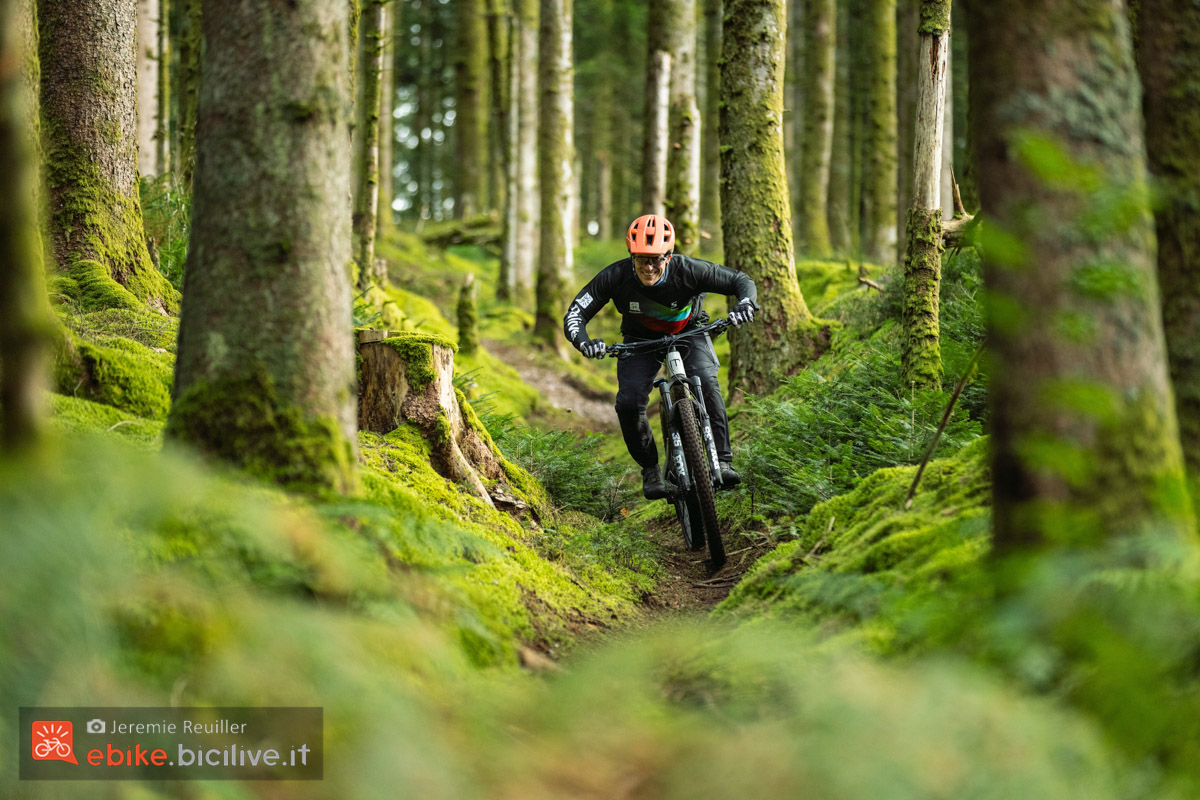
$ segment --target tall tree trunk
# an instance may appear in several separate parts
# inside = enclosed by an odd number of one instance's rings
[[[694,255],[698,250],[700,222],[700,117],[695,93],[696,75],[696,0],[672,0],[670,13],[673,25],[670,100],[670,146],[668,150],[668,171],[666,201],[666,212],[676,231],[676,251]]]
[[[1110,0],[1014,0],[973,5],[969,16],[972,89],[981,199],[995,237],[985,248],[984,275],[989,294],[988,339],[993,358],[990,380],[996,546],[999,552],[1038,546],[1087,546],[1114,536],[1152,531],[1189,535],[1192,522],[1182,485],[1183,463],[1167,368],[1153,251],[1153,231],[1147,203],[1138,87],[1123,10]]]
[[[728,0],[723,31],[725,53],[738,53],[738,57],[722,59],[720,134],[722,144],[722,205],[726,263],[746,272],[758,285],[761,310],[754,323],[732,333],[731,340],[730,391],[735,398],[746,392],[757,394],[768,391],[776,384],[774,374],[791,374],[810,361],[814,354],[812,318],[797,283],[791,234],[790,208],[784,166],[782,127],[783,87],[783,49],[785,45],[785,16],[782,0]]]
[[[382,91],[383,56],[388,0],[364,0],[360,22],[361,60],[360,64],[357,112],[357,127],[362,134],[356,177],[355,206],[352,222],[356,261],[358,265],[358,288],[363,291],[373,282],[383,282],[387,275],[376,274],[374,257],[379,205],[379,184],[380,152],[379,138]]]
[[[205,0],[205,51],[197,133],[198,152],[192,233],[185,279],[188,301],[181,321],[173,403],[168,423],[169,436],[292,488],[349,491],[356,487],[354,356],[350,332],[351,294],[347,265],[351,259],[350,223],[344,208],[350,193],[349,131],[345,112],[349,95],[347,6],[325,0],[298,0],[269,14],[242,0]]]
[[[850,16],[849,0],[837,0],[834,106],[827,213],[831,250],[839,255],[851,252],[851,181],[853,156],[851,126],[850,40],[848,30]]]
[[[1162,291],[1164,324],[1184,455],[1193,478],[1200,477],[1200,288],[1195,279],[1200,260],[1200,5],[1169,0],[1142,0],[1139,18],[1139,60],[1144,90],[1144,111],[1150,170],[1158,185],[1160,201],[1155,212],[1158,245],[1157,266]]]
[[[960,3],[952,9],[952,28],[955,32],[952,41],[951,61],[953,93],[957,101],[953,106],[955,139],[954,149],[955,180],[958,184],[961,198],[967,212],[974,213],[980,209],[975,179],[975,160],[972,136],[971,110],[974,104],[971,98],[969,74],[969,34],[964,6]]]
[[[519,162],[517,150],[519,141],[520,93],[520,40],[516,9],[503,22],[506,28],[507,51],[505,58],[505,75],[506,89],[503,96],[506,104],[503,164],[505,168],[505,200],[503,208],[502,243],[496,292],[496,299],[503,302],[512,302],[516,296],[515,262],[518,245],[517,237],[520,201],[518,168]]]
[[[865,132],[864,185],[866,219],[863,247],[866,256],[879,263],[892,264],[896,261],[897,225],[898,148],[896,84],[896,0],[867,0],[869,15],[867,69],[868,113]]]
[[[514,283],[519,298],[527,298],[534,291],[537,256],[537,248],[532,244],[538,240],[538,227],[541,211],[538,170],[538,139],[539,123],[538,76],[536,66],[539,62],[538,7],[536,0],[515,0],[517,32],[520,48],[520,55],[513,68],[519,68],[519,131],[516,155],[517,159],[518,211],[516,234],[517,245],[513,263]]]
[[[160,21],[164,21],[159,0],[137,0],[137,114],[136,131],[138,152],[137,161],[140,176],[152,177],[158,174],[155,135],[158,129],[159,99],[159,69],[160,63],[158,50]]]
[[[151,263],[146,244],[138,190],[137,147],[136,0],[82,0],[68,4],[55,0],[39,0],[42,126],[51,217],[52,253],[59,270],[68,273],[79,290],[78,298],[86,305],[106,307],[127,302],[128,293],[164,313],[178,309],[178,294]],[[109,278],[125,287],[127,294],[105,287]]]
[[[850,182],[849,226],[851,235],[851,251],[860,255],[864,253],[867,240],[866,227],[868,223],[866,182],[867,176],[869,100],[868,96],[870,52],[869,19],[869,0],[847,0],[850,20],[849,30],[850,68],[850,151],[851,155]]]
[[[602,78],[602,84],[595,105],[593,120],[594,152],[596,173],[595,181],[597,200],[595,207],[595,217],[598,225],[597,238],[603,241],[612,239],[613,232],[612,219],[612,175],[613,167],[612,150],[613,86],[610,80]]]
[[[669,131],[669,96],[671,56],[666,49],[652,49],[648,57],[644,121],[642,185],[641,197],[643,213],[665,214]],[[651,7],[653,15],[654,3]]]
[[[805,97],[806,51],[805,23],[808,0],[784,0],[788,19],[787,27],[790,34],[786,37],[785,102],[783,132],[784,138],[785,172],[788,181],[793,223],[797,224],[800,218],[799,210],[802,175],[801,170],[805,145]],[[794,231],[794,239],[799,239],[800,233],[797,227]]]
[[[712,237],[705,245],[704,249],[714,252],[722,252],[720,197],[720,142],[717,132],[718,128],[720,93],[720,62],[722,50],[722,12],[723,0],[703,0],[705,58],[705,107],[701,117],[702,133],[703,169],[701,191],[701,229]]]
[[[912,200],[907,223],[904,304],[904,335],[902,351],[902,377],[904,386],[940,390],[942,377],[939,325],[939,297],[942,242],[941,177],[948,56],[950,45],[950,0],[921,0],[918,31],[920,44],[916,78],[918,86],[916,111],[913,124]]]
[[[437,79],[434,74],[433,53],[434,30],[436,21],[434,4],[422,1],[419,11],[417,98],[414,127],[418,139],[413,158],[417,186],[413,205],[418,232],[425,220],[434,218],[434,191],[433,182],[436,151],[433,138],[433,117],[435,109],[435,86]]]
[[[53,326],[46,294],[36,200],[38,193],[34,142],[36,91],[37,62],[33,55],[36,38],[33,4],[14,0],[0,0],[0,66],[0,109],[0,450],[10,452],[29,449],[38,441],[46,415],[47,347]]]
[[[486,44],[485,9],[483,0],[457,0],[457,41],[454,53],[454,61],[456,96],[453,132],[456,144],[454,206],[454,218],[468,217],[482,211],[486,196],[487,145],[486,126],[486,86],[484,74],[487,53]]]
[[[176,94],[178,110],[175,161],[177,173],[182,191],[190,196],[195,165],[195,124],[200,75],[201,27],[201,0],[181,0],[183,8],[180,18],[180,30],[175,40],[178,51],[178,68],[176,72]]]
[[[906,251],[906,213],[912,204],[914,175],[908,164],[915,147],[915,126],[918,98],[919,53],[926,52],[920,48],[918,29],[920,22],[919,10],[923,0],[897,0],[897,79],[896,83],[897,101],[898,163],[900,167],[897,171],[897,208],[899,212],[897,220],[897,260],[904,258]]]
[[[574,155],[573,132],[572,14],[571,0],[540,0],[538,76],[540,119],[538,142],[538,162],[541,187],[540,243],[537,274],[535,338],[565,357],[565,341],[561,333],[561,316],[566,303],[566,279],[573,274],[573,261],[571,232],[574,213],[572,192]]]
[[[398,34],[403,3],[399,0],[391,0],[387,10],[383,34],[383,56],[382,88],[378,137],[380,145],[379,166],[379,194],[376,239],[383,239],[394,231],[393,203],[395,196],[394,160],[395,144],[394,104],[397,85],[397,63]]]
[[[508,49],[507,28],[502,11],[502,0],[486,0],[486,25],[488,46],[489,106],[489,118],[487,126],[488,156],[488,184],[487,209],[503,211],[506,206],[507,166],[507,148],[506,141],[508,134],[507,118],[508,108],[507,102],[506,57]]]
[[[830,179],[830,162],[832,152],[835,54],[836,48],[836,0],[808,0],[805,16],[805,68],[802,78],[798,77],[804,88],[804,146],[799,177],[799,231],[801,251],[814,256],[827,256],[831,250],[827,211],[827,203]]]
[[[951,219],[954,213],[953,192],[953,176],[955,143],[953,73],[953,45],[948,43],[948,49],[945,55],[947,63],[945,79],[945,99],[943,117],[941,165],[941,186],[940,191],[943,221]]]
[[[156,175],[172,175],[171,163],[170,132],[171,102],[170,95],[171,52],[170,47],[170,0],[160,0],[160,21],[157,27],[157,38],[156,51],[158,62],[158,106],[156,114],[155,145]]]

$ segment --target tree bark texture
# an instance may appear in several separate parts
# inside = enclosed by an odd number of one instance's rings
[[[176,93],[178,112],[176,143],[176,168],[182,190],[186,195],[191,193],[195,162],[195,131],[196,109],[199,90],[201,37],[201,0],[180,0],[184,9],[180,15],[180,29],[175,41],[178,52],[178,68],[175,72]]]
[[[347,5],[323,0],[298,0],[269,14],[241,0],[205,0],[205,50],[197,127],[197,157],[192,232],[185,276],[186,303],[181,320],[173,402],[168,424],[169,436],[292,488],[353,490],[357,482],[350,280],[351,236],[346,204],[350,189]]]
[[[701,193],[701,230],[713,237],[705,243],[703,249],[716,253],[722,252],[720,200],[720,141],[717,134],[718,128],[720,93],[720,62],[722,50],[722,10],[723,0],[702,0],[703,6],[705,54],[705,105],[701,118],[701,136],[703,159]]]
[[[566,279],[573,274],[572,234],[574,145],[572,132],[573,126],[572,10],[570,0],[540,0],[538,80],[540,97],[540,121],[538,137],[538,165],[541,200],[541,213],[536,293],[535,339],[565,356],[565,341],[561,334],[561,316],[566,303]]]
[[[162,18],[159,0],[137,0],[137,124],[138,166],[141,176],[152,177],[159,173],[156,155],[155,135],[158,128],[159,99],[159,75],[158,32]]]
[[[695,93],[696,75],[696,45],[697,37],[695,0],[671,0],[670,6],[673,25],[670,95],[670,125],[666,203],[666,212],[676,231],[676,252],[694,255],[698,253],[700,218],[700,115]]]
[[[383,239],[394,231],[393,203],[395,198],[394,160],[395,146],[394,104],[396,93],[397,32],[400,28],[400,16],[403,6],[402,0],[391,0],[386,10],[383,38],[383,56],[382,87],[378,138],[380,150],[379,163],[379,191],[376,238]]]
[[[722,58],[720,136],[723,145],[721,195],[726,264],[747,273],[757,284],[761,309],[754,323],[731,333],[730,391],[735,398],[746,392],[757,394],[771,390],[777,382],[775,374],[789,375],[813,359],[815,348],[812,318],[798,286],[794,260],[788,191],[784,173],[783,122],[783,49],[785,45],[785,16],[782,0],[730,0],[726,3],[723,30],[725,53],[738,53],[738,58]]]
[[[784,0],[789,34],[786,41],[785,94],[783,133],[786,173],[789,185],[789,195],[792,205],[792,224],[798,224],[801,174],[799,168],[803,161],[805,126],[805,91],[806,49],[805,24],[807,0]],[[799,240],[799,230],[794,230],[794,240]]]
[[[947,60],[944,94],[944,105],[942,131],[941,174],[940,196],[942,211],[942,219],[946,221],[952,219],[954,213],[953,192],[953,177],[955,140],[954,125],[953,58],[953,44],[949,42],[945,56]]]
[[[893,264],[897,256],[898,121],[896,85],[896,0],[866,0],[868,13],[868,45],[866,54],[868,105],[865,129],[865,154],[863,168],[865,221],[863,247],[866,257],[881,264]]]
[[[899,168],[897,172],[897,208],[899,212],[897,222],[897,258],[903,258],[906,253],[906,224],[907,210],[912,206],[913,188],[913,174],[909,167],[909,160],[914,149],[915,137],[915,121],[917,112],[919,64],[921,50],[918,33],[920,0],[897,0],[897,79],[896,83],[897,99],[897,147]]]
[[[39,2],[42,131],[51,218],[51,250],[59,271],[66,273],[76,286],[69,289],[84,306],[107,307],[126,302],[128,294],[164,313],[178,309],[178,294],[152,264],[146,245],[138,189],[137,149],[136,0],[82,0],[69,4],[51,0]],[[124,293],[110,283],[115,280],[128,291]]]
[[[456,96],[453,132],[456,144],[456,157],[454,175],[455,196],[454,213],[455,218],[469,217],[482,211],[486,195],[487,145],[487,89],[484,75],[487,55],[486,40],[485,9],[483,0],[456,0],[458,36],[454,53],[454,63]]]
[[[32,128],[33,97],[37,94],[29,82],[37,70],[31,67],[30,47],[36,40],[32,5],[18,0],[0,0],[0,450],[12,452],[28,449],[38,441],[46,415],[47,355],[53,324],[46,294],[42,260],[42,247],[36,203],[38,177]]]
[[[517,160],[517,222],[515,230],[516,247],[513,263],[514,284],[518,297],[527,297],[534,291],[537,257],[538,228],[541,205],[538,171],[538,141],[539,119],[538,78],[536,66],[539,62],[538,7],[536,0],[515,0],[517,33],[520,55],[514,62],[514,69],[519,69],[518,90],[519,107],[517,111],[519,128],[515,156]]]
[[[829,255],[831,248],[827,214],[834,117],[834,92],[836,37],[836,0],[807,0],[804,32],[797,31],[792,34],[805,37],[805,71],[797,78],[803,86],[804,106],[804,145],[798,182],[799,196],[799,250],[809,255],[820,257]]]
[[[361,134],[356,176],[355,205],[352,222],[356,261],[358,266],[358,289],[365,290],[372,282],[381,283],[386,280],[386,275],[377,273],[375,267],[375,246],[379,208],[380,154],[380,114],[382,103],[384,52],[388,0],[367,0],[363,3],[360,24],[361,56],[358,79],[357,126]]]
[[[917,101],[913,126],[912,198],[907,221],[904,305],[904,334],[902,352],[903,385],[926,389],[940,389],[942,378],[939,324],[939,301],[942,242],[941,177],[943,127],[950,42],[950,0],[921,0],[918,32],[920,45],[917,63]]]
[[[1150,532],[1191,535],[1192,514],[1182,485],[1183,463],[1167,367],[1154,262],[1154,235],[1147,202],[1138,86],[1123,9],[1111,1],[1010,0],[1006,3],[972,5],[969,26],[975,138],[982,205],[987,211],[984,271],[989,298],[988,311],[995,541],[999,552],[1039,546],[1088,546],[1119,535]]]
[[[647,61],[647,73],[643,141],[643,168],[641,174],[642,213],[665,215],[669,130],[669,99],[671,56],[667,50],[652,50]]]
[[[1139,61],[1144,91],[1144,112],[1150,171],[1157,183],[1159,199],[1155,214],[1158,245],[1157,265],[1163,300],[1163,320],[1185,459],[1193,477],[1200,476],[1200,287],[1197,283],[1197,269],[1200,265],[1200,4],[1165,0],[1142,0],[1139,19],[1140,35]]]
[[[504,20],[501,0],[486,0],[486,25],[488,46],[489,112],[487,128],[488,154],[488,192],[486,206],[489,210],[501,210],[506,207],[507,175],[507,150],[506,140],[508,136],[507,72],[508,30]]]
[[[851,136],[850,38],[847,30],[849,23],[849,0],[838,0],[837,5],[834,103],[827,213],[831,251],[838,254],[850,254],[852,246],[851,231],[850,185],[853,154]]]

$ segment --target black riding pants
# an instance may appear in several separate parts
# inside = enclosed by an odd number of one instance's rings
[[[619,359],[617,373],[619,388],[616,398],[615,408],[626,445],[633,459],[643,468],[658,464],[658,451],[646,415],[649,396],[653,388],[653,382],[665,358],[665,350],[642,353]],[[701,379],[702,391],[719,459],[724,462],[732,461],[727,415],[718,380],[718,362],[710,341],[706,337],[698,336],[678,345],[688,376],[698,375]]]

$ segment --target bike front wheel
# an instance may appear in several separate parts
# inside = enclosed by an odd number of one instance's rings
[[[678,411],[678,420],[685,459],[691,479],[691,488],[686,498],[690,511],[693,506],[699,513],[708,545],[712,570],[716,572],[725,562],[726,558],[715,505],[715,498],[707,452],[701,433],[695,403],[681,384],[672,389],[673,400]],[[693,526],[696,521],[693,515]]]

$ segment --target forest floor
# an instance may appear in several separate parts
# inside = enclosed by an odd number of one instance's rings
[[[510,344],[497,340],[487,339],[482,344],[487,350],[516,370],[525,383],[536,388],[552,407],[572,414],[574,422],[570,427],[591,432],[607,433],[616,432],[617,426],[612,395],[581,384],[562,372],[553,370],[540,363],[536,354],[527,348]]]

